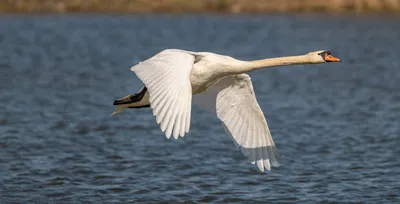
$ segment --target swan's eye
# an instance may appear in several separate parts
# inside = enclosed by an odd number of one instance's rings
[[[317,54],[323,57],[324,57],[328,54],[327,53],[326,51],[322,52],[318,53],[320,54]]]

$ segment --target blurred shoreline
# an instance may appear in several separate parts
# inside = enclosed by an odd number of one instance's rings
[[[207,12],[212,13],[272,13],[295,12],[308,13],[306,12],[336,13],[400,13],[400,0],[191,0],[97,0],[0,0],[0,13],[84,13],[88,12],[93,13],[203,13]]]

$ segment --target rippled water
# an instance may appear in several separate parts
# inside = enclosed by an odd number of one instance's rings
[[[212,15],[170,16],[136,15],[118,16],[82,15],[60,16],[16,16],[0,17],[0,192],[2,202],[41,203],[85,203],[140,202],[241,203],[293,202],[298,203],[330,202],[395,203],[400,201],[400,29],[397,16],[330,16],[326,15],[250,16],[226,16]],[[259,173],[234,146],[215,116],[193,106],[191,132],[180,140],[167,140],[161,132],[149,109],[129,110],[111,117],[113,99],[138,91],[141,84],[129,67],[165,48],[179,48],[197,51],[211,51],[245,60],[288,55],[304,54],[312,50],[329,49],[344,61],[340,64],[330,64],[284,67],[260,70],[251,73],[256,94],[261,107],[264,111],[276,144],[282,156],[280,160],[281,166],[265,174]]]

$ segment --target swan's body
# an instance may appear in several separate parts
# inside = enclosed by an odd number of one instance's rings
[[[211,112],[216,113],[226,131],[232,138],[235,144],[240,147],[242,151],[252,163],[256,163],[260,171],[270,170],[271,165],[278,166],[276,148],[263,113],[257,102],[250,77],[245,73],[259,68],[277,66],[297,64],[314,64],[340,60],[331,56],[329,51],[319,51],[310,53],[306,55],[250,61],[242,61],[230,57],[207,52],[195,52],[173,49],[163,51],[131,68],[145,85],[138,94],[130,95],[115,101],[114,104],[119,106],[114,114],[118,113],[126,108],[134,108],[151,107],[158,123],[168,139],[172,135],[176,138],[184,136],[190,129],[191,109],[192,102]]]

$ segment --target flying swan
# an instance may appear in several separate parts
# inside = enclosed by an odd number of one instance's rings
[[[138,108],[151,107],[153,114],[168,139],[172,135],[176,140],[179,136],[183,137],[190,130],[191,110],[192,102],[199,105],[204,109],[215,114],[220,119],[225,130],[242,152],[252,164],[257,164],[258,169],[264,173],[264,169],[270,170],[272,166],[278,167],[277,154],[276,148],[263,113],[257,102],[250,77],[246,73],[261,68],[287,65],[310,64],[316,64],[330,62],[340,62],[341,60],[332,56],[330,51],[320,50],[303,55],[273,58],[250,61],[242,61],[231,57],[208,52],[194,52],[176,49],[168,49],[160,52],[154,56],[130,68],[145,85],[140,92],[115,100],[113,104],[117,106],[116,111],[112,114],[116,114],[127,108]]]

